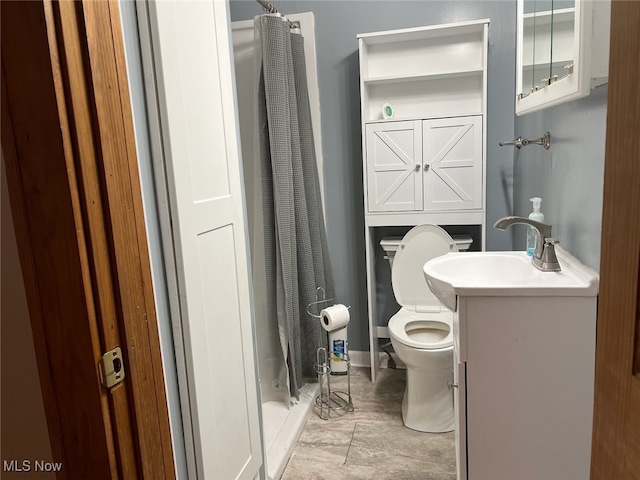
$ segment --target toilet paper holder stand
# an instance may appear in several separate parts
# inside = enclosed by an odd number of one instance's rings
[[[321,419],[326,420],[330,418],[331,411],[336,410],[336,411],[353,412],[354,408],[351,393],[351,383],[350,374],[351,366],[348,348],[346,352],[329,351],[328,347],[321,347],[317,349],[315,368],[318,376],[319,390],[319,394],[316,399],[317,412]],[[347,391],[342,391],[332,390],[331,385],[331,373],[330,356],[335,355],[343,359],[347,364],[346,375],[347,387]],[[333,298],[325,298],[325,291],[323,287],[316,288],[316,301],[312,302],[307,305],[307,314],[311,317],[321,322],[322,316],[311,311],[311,307],[316,307],[319,311],[322,304],[324,308],[331,305]],[[328,332],[321,328],[320,335],[324,336],[318,344],[328,345]],[[348,310],[352,307],[347,306]]]
[[[328,304],[334,301],[334,298],[325,299],[325,291],[323,287],[317,287],[316,292],[316,301],[312,302],[308,304],[306,309],[308,314],[313,318],[320,320],[322,318],[320,314],[314,314],[310,309],[315,306],[319,308],[319,305],[324,304],[323,308],[330,305]],[[346,309],[351,309],[351,306],[347,306]]]

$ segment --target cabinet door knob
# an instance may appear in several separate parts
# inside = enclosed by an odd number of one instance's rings
[[[424,166],[424,170],[425,172],[429,170],[430,167],[428,163],[427,165],[425,162]]]
[[[416,164],[415,167],[415,171],[420,171],[421,166],[420,164]]]

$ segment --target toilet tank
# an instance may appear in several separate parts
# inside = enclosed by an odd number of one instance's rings
[[[391,269],[393,266],[393,260],[396,252],[403,238],[402,236],[392,236],[383,238],[379,243],[385,252],[385,256],[389,261]],[[468,250],[473,241],[470,235],[452,235],[452,238],[459,251],[464,251]]]

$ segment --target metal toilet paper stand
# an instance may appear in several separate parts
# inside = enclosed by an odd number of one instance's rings
[[[351,366],[348,348],[346,352],[330,350],[327,348],[328,344],[328,332],[321,327],[321,338],[319,344],[326,345],[317,349],[315,368],[318,376],[319,390],[319,394],[316,398],[316,405],[319,409],[318,414],[322,420],[328,420],[332,410],[350,412],[354,411],[353,403],[351,393],[351,385],[350,372]],[[347,362],[347,369],[346,373],[347,383],[347,391],[332,391],[331,386],[331,369],[330,362],[331,354]],[[307,305],[307,314],[314,319],[321,321],[321,316],[318,312],[323,308],[329,306],[333,299],[325,299],[325,289],[319,286],[316,290],[316,301]],[[318,314],[312,312],[312,307],[316,308]]]

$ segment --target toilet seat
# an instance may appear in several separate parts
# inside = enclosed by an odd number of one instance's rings
[[[417,315],[415,311],[403,308],[390,319],[388,327],[391,338],[409,347],[421,350],[432,350],[447,349],[453,346],[453,330],[452,326],[453,318],[453,313],[444,309],[441,312]]]
[[[422,350],[434,350],[451,347],[453,343],[452,325],[453,313],[443,306],[427,285],[423,270],[424,264],[430,260],[450,252],[458,251],[456,244],[446,231],[436,225],[419,225],[410,230],[403,238],[395,256],[392,272],[392,287],[397,301],[403,308],[390,319],[388,326],[392,338],[410,347]]]

